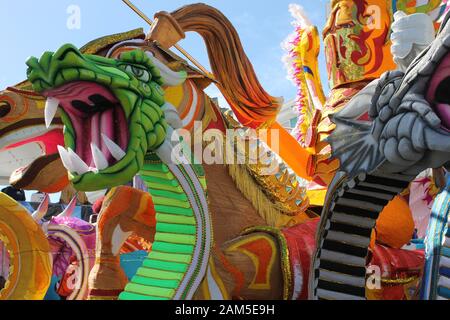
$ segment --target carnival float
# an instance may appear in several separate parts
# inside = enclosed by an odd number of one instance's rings
[[[271,96],[261,85],[233,24],[218,10],[206,4],[191,4],[172,12],[158,12],[152,20],[129,1],[123,1],[151,27],[149,32],[137,29],[92,40],[80,49],[70,43],[26,61],[27,79],[0,92],[0,144],[1,180],[17,189],[38,191],[43,196],[40,204],[20,202],[0,192],[0,300],[441,300],[450,298],[449,182],[450,146],[450,26],[447,1],[359,0],[332,0],[322,37],[300,6],[291,5],[294,30],[284,44],[289,77],[298,88],[296,107],[299,120],[292,134],[277,121],[284,99]],[[211,68],[211,73],[178,45],[188,32],[196,32],[204,41]],[[231,108],[223,109],[203,91],[212,84],[217,86]],[[319,74],[320,43],[324,45],[329,91],[325,90]],[[62,192],[61,207],[50,203],[48,194]],[[200,161],[197,150],[210,157]]]

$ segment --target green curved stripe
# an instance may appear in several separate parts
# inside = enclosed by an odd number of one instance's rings
[[[157,222],[155,240],[152,247],[152,251],[126,287],[124,292],[120,295],[119,299],[128,300],[149,300],[170,299],[174,297],[188,271],[193,258],[197,237],[197,221],[188,196],[184,191],[180,183],[166,165],[155,163],[153,159],[151,163],[145,163],[143,169],[140,173],[144,183],[148,186],[154,202]],[[188,174],[182,173],[188,180]]]
[[[161,252],[172,253],[188,254],[192,254],[194,250],[194,246],[192,245],[179,244],[171,243],[159,242],[155,242],[152,247]]]
[[[143,266],[154,269],[170,271],[183,273],[187,271],[188,267],[188,265],[187,264],[171,262],[160,261],[151,259],[148,259],[143,262]]]
[[[145,182],[145,183],[150,190],[155,189],[167,191],[177,193],[183,193],[183,188],[182,190],[181,186],[176,186],[176,187],[168,185],[164,185],[150,182]]]
[[[196,237],[191,235],[187,235],[171,233],[157,233],[155,236],[155,241],[165,242],[169,242],[169,241],[174,244],[177,244],[190,245],[194,246],[196,242]]]
[[[159,301],[170,300],[170,298],[166,298],[150,296],[140,295],[142,294],[137,294],[129,292],[124,292],[120,294],[119,299],[119,300],[130,301]]]
[[[171,254],[167,253],[159,252],[153,249],[149,256],[150,259],[158,260],[161,261],[176,262],[188,264],[191,262],[191,257],[190,255],[182,254]]]
[[[181,273],[165,271],[154,269],[149,268],[145,267],[141,267],[137,272],[137,275],[140,276],[165,280],[175,280],[179,281],[183,278],[183,274]]]
[[[177,181],[173,180],[168,180],[161,178],[151,176],[147,176],[141,175],[142,179],[146,182],[148,182],[154,184],[165,185],[163,186],[179,187],[179,183]]]
[[[157,214],[156,217],[157,221],[159,222],[175,224],[188,225],[195,226],[196,224],[195,218],[193,217],[178,216],[170,214]]]
[[[155,296],[170,299],[176,291],[173,289],[168,289],[157,287],[149,286],[132,283],[127,286],[128,291],[133,293],[145,295],[149,295],[149,291],[150,292]]]
[[[194,216],[194,212],[193,211],[190,207],[187,209],[177,207],[160,205],[155,205],[155,211],[159,213],[164,213],[171,214],[180,215],[188,217],[192,217]]]
[[[159,172],[153,171],[149,171],[143,170],[139,173],[141,173],[141,175],[148,177],[153,177],[163,179],[168,179],[173,180],[175,179],[173,175],[170,173]]]
[[[188,200],[187,196],[183,193],[177,193],[163,190],[151,189],[150,188],[149,192],[156,197],[161,197],[183,201],[187,202]]]
[[[134,279],[135,283],[148,286],[164,288],[169,289],[174,289],[179,285],[179,281],[173,280],[163,280],[159,279],[149,278],[138,276],[137,275]]]
[[[191,235],[195,235],[196,233],[196,229],[194,226],[188,225],[176,225],[164,223],[158,223],[156,229],[157,232],[168,233],[175,233]]]
[[[183,201],[173,199],[169,199],[164,197],[153,197],[153,203],[158,206],[164,206],[168,207],[168,206],[181,208],[182,209],[188,209],[190,208],[190,204]]]
[[[171,174],[169,169],[165,164],[161,163],[147,163],[149,162],[145,163],[142,169],[145,171],[163,172],[164,173]]]

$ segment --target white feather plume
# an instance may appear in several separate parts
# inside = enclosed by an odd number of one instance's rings
[[[297,4],[293,3],[289,5],[289,11],[294,19],[295,19],[293,23],[294,26],[297,27],[305,28],[311,26],[312,24],[308,17],[307,16],[305,11],[303,7]]]

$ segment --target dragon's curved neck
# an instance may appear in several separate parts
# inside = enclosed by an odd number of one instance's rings
[[[206,183],[203,170],[200,166],[192,165],[167,165],[163,163],[154,155],[148,155],[140,174],[148,188],[154,202],[156,214],[156,229],[155,240],[152,247],[152,251],[119,298],[123,300],[153,300],[168,299],[183,300],[192,298],[205,274],[212,244],[212,230],[206,195]]]

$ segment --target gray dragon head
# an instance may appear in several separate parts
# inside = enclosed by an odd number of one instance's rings
[[[386,73],[353,98],[346,108],[331,119],[337,124],[337,128],[329,138],[334,157],[341,161],[341,170],[352,176],[380,169],[385,172],[398,173],[414,176],[426,169],[450,166],[450,14],[448,14],[435,41],[415,59],[405,74],[398,71]]]

